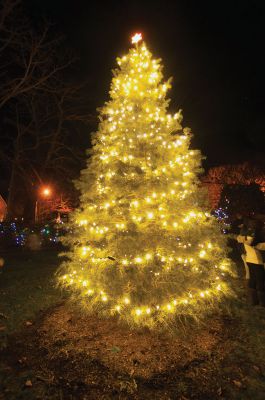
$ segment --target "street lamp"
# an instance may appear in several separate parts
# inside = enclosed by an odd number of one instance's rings
[[[52,191],[50,187],[48,186],[42,186],[39,191],[39,196],[40,196],[44,199],[48,199],[51,195]],[[38,221],[38,196],[35,205],[35,223],[39,222]]]
[[[42,189],[42,195],[45,197],[49,197],[51,193],[51,189],[48,187],[46,187]]]

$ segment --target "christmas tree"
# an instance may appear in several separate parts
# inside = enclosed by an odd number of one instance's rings
[[[182,129],[181,123],[182,117],[181,110],[173,115],[168,113],[169,100],[165,98],[171,81],[163,81],[161,61],[153,57],[138,33],[132,39],[134,45],[124,57],[117,59],[118,68],[114,70],[109,99],[100,110],[100,121],[98,130],[93,137],[93,148],[77,185],[81,193],[80,208],[74,212],[71,225],[71,231],[64,240],[70,248],[59,276],[60,283],[71,290],[75,298],[85,309],[103,316],[117,315],[130,324],[153,327],[188,316],[199,318],[217,307],[230,292],[229,285],[230,264],[227,253],[225,240],[214,217],[207,212],[207,203],[198,178],[201,168],[201,155],[199,151],[190,149],[191,134],[189,129]]]

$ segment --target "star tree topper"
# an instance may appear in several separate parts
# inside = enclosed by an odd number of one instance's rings
[[[135,35],[133,35],[131,39],[132,43],[132,44],[136,44],[140,41],[142,40],[142,34],[140,33],[135,33]]]

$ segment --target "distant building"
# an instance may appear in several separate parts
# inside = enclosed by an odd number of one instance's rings
[[[6,215],[7,211],[7,205],[5,201],[0,194],[0,221],[1,223],[4,219]]]

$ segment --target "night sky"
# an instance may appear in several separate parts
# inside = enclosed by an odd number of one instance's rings
[[[173,76],[173,87],[169,93],[172,110],[183,109],[184,125],[190,127],[194,133],[193,146],[201,149],[207,159],[204,165],[207,167],[224,163],[234,163],[246,160],[256,161],[263,158],[265,146],[265,118],[264,107],[265,75],[264,41],[265,35],[265,1],[259,1],[174,1],[123,1],[95,2],[90,5],[90,1],[33,0],[28,3],[28,11],[35,23],[44,15],[55,23],[55,32],[62,31],[66,36],[64,46],[75,49],[80,58],[78,64],[78,74],[89,81],[87,99],[92,113],[107,100],[112,68],[116,66],[115,58],[126,53],[130,45],[130,35],[136,31],[141,31],[148,46],[155,57],[162,57],[165,77]]]

